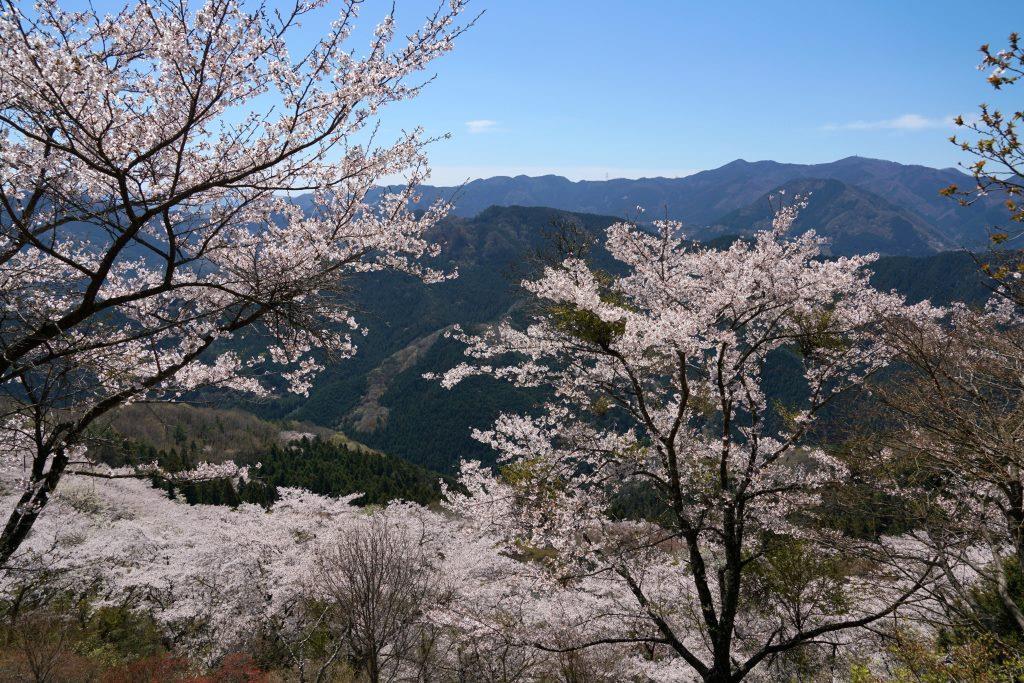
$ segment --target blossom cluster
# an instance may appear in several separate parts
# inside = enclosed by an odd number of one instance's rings
[[[823,407],[889,364],[899,351],[880,330],[893,318],[932,324],[944,314],[927,303],[909,306],[900,295],[871,288],[868,268],[875,255],[821,259],[822,241],[811,230],[795,237],[789,234],[803,199],[778,211],[771,228],[721,250],[688,243],[675,221],[654,222],[654,230],[628,222],[609,226],[604,247],[622,266],[615,277],[574,256],[547,268],[539,278],[522,284],[538,301],[540,311],[523,330],[505,321],[477,336],[455,331],[470,359],[438,378],[446,388],[477,374],[548,391],[549,400],[530,415],[501,414],[492,427],[473,434],[500,454],[501,475],[469,462],[462,467],[462,491],[449,491],[448,508],[509,553],[533,553],[553,576],[626,618],[613,637],[667,647],[663,663],[707,679],[749,670],[770,655],[809,640],[844,640],[851,625],[867,623],[904,605],[924,577],[899,570],[890,541],[859,542],[812,523],[823,490],[844,480],[846,464],[807,437]],[[777,595],[759,596],[757,609],[748,609],[759,576],[743,558],[762,558],[760,572],[768,572],[776,554],[805,553],[808,566],[848,565],[851,557],[864,557],[859,575],[825,575],[794,605]],[[801,367],[800,397],[786,405],[771,404],[764,387],[773,363],[783,359]],[[654,500],[651,513],[628,512],[631,503],[644,498]],[[740,663],[719,659],[723,647]],[[723,636],[720,619],[728,619],[732,630]]]

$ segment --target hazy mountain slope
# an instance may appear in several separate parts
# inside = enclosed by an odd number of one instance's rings
[[[796,234],[811,229],[830,240],[829,253],[840,255],[873,252],[895,255],[918,255],[952,247],[920,216],[887,201],[874,193],[836,180],[801,179],[787,182],[745,207],[726,214],[715,225],[700,234],[706,238],[718,235],[734,235],[747,234],[770,227],[775,209],[784,195],[788,200],[799,194],[807,198],[808,206],[802,210],[794,226]]]
[[[522,175],[513,177],[501,176],[471,181],[461,188],[428,186],[423,188],[424,196],[429,199],[443,198],[455,200],[455,212],[462,216],[473,216],[490,206],[540,206],[585,213],[613,215],[619,217],[635,215],[637,205],[653,211],[668,203],[673,217],[687,213],[676,206],[679,197],[687,192],[685,179],[657,178],[629,179],[613,179],[605,181],[571,181],[561,176],[549,175],[534,177]]]
[[[990,197],[971,207],[960,207],[956,202],[938,194],[938,190],[954,183],[963,188],[974,187],[974,180],[956,168],[938,169],[917,165],[906,165],[884,160],[850,157],[835,162],[809,167],[822,172],[817,177],[833,178],[864,188],[881,196],[901,208],[915,212],[935,227],[944,236],[959,246],[969,246],[985,240],[987,228],[1006,219],[999,197]]]
[[[914,214],[927,223],[944,243],[959,246],[977,245],[984,240],[987,228],[1005,218],[997,199],[991,198],[971,207],[959,207],[956,202],[939,195],[939,189],[954,183],[966,188],[973,185],[971,178],[956,169],[939,169],[859,157],[851,157],[834,162],[809,165],[762,161],[752,162],[737,160],[723,166],[681,178],[618,179],[573,182],[559,176],[527,177],[496,177],[469,182],[463,187],[424,187],[424,195],[429,201],[441,197],[455,200],[455,213],[465,217],[473,216],[491,205],[543,206],[572,211],[594,213],[623,217],[636,215],[636,206],[644,207],[647,216],[668,216],[691,224],[697,228],[712,225],[731,212],[744,208],[774,188],[797,179],[832,179],[874,193],[903,211]]]

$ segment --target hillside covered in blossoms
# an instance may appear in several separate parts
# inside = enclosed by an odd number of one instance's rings
[[[1018,138],[1024,45],[1002,29],[982,46],[968,87],[944,60],[947,46],[971,39],[978,26],[865,4],[880,38],[912,20],[920,81],[887,86],[884,72],[841,56],[806,60],[826,16],[756,8],[720,27],[721,7],[617,7],[606,15],[573,6],[477,6],[482,0],[378,6],[353,0],[0,3],[0,682],[733,682],[739,681],[1014,681],[1024,679],[1024,152]],[[904,95],[959,108],[957,96],[992,95],[962,115],[877,117],[875,106]],[[762,89],[763,68],[794,63],[823,77],[815,89]],[[690,42],[733,45],[697,70],[664,31],[687,32]],[[772,28],[779,39],[736,70],[744,32]],[[955,162],[916,163],[925,155],[918,135],[942,132]],[[834,115],[826,101],[836,91],[863,119],[810,123],[803,111]],[[796,161],[743,161],[736,142],[771,151],[783,139]],[[655,172],[682,139],[703,169]],[[598,50],[578,32],[601,24],[625,42],[619,51]],[[852,27],[859,17],[832,24],[837,40],[872,59]],[[629,172],[614,178],[586,163],[593,153]],[[686,109],[673,88],[650,88],[650,77],[691,88]],[[730,119],[720,99],[760,117]],[[875,158],[879,139],[906,163]],[[620,98],[624,86],[647,89],[642,99]],[[519,56],[510,68],[506,41],[516,36]],[[446,144],[475,164],[454,164]],[[744,102],[727,85],[741,78]]]

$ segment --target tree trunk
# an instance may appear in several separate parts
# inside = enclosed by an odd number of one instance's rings
[[[55,489],[67,464],[67,456],[62,449],[55,454],[49,470],[40,478],[35,478],[27,491],[23,494],[8,520],[0,536],[0,566],[4,566],[28,536],[37,518],[48,502],[51,494]]]

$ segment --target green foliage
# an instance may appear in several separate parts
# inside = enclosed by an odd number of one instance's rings
[[[986,639],[986,647],[1002,659],[1021,656],[1024,663],[1024,638],[1000,597],[998,587],[994,580],[983,580],[973,587],[969,596],[956,610],[957,617],[950,626],[941,633],[939,644],[952,647],[968,644],[980,638]],[[1024,572],[1015,558],[1005,558],[1002,569],[1006,582],[1007,593],[1020,608],[1024,609]]]
[[[282,426],[262,420],[251,414],[237,409],[217,409],[204,406],[179,403],[143,403],[126,406],[114,412],[104,425],[93,430],[90,441],[90,452],[107,461],[115,461],[126,454],[123,442],[142,443],[156,451],[196,452],[204,460],[220,461],[236,457],[240,453],[261,449],[277,442]],[[305,425],[302,431],[314,431]]]
[[[611,322],[605,321],[591,311],[568,305],[559,305],[551,307],[550,312],[552,320],[557,329],[578,339],[602,348],[607,348],[625,332],[625,320],[620,320]]]
[[[951,647],[944,647],[915,638],[910,634],[896,634],[895,641],[886,651],[887,658],[892,662],[884,676],[877,674],[866,664],[856,664],[851,667],[850,678],[851,683],[879,683],[885,682],[908,683],[948,683],[952,682],[991,683],[1012,683],[1024,679],[1024,659],[1020,655],[1004,656],[990,638],[980,638],[964,641]]]
[[[215,667],[205,672],[198,664],[171,651],[158,626],[148,614],[123,606],[94,607],[89,598],[55,595],[42,605],[17,609],[10,603],[0,605],[4,616],[0,624],[0,682],[28,680],[121,683],[191,682],[200,683],[262,683],[269,679],[248,653],[231,653],[222,658]]]
[[[131,421],[119,416],[114,423],[119,429],[110,428],[95,440],[90,453],[110,466],[140,465],[155,462],[172,473],[192,469],[205,460],[220,461],[230,457],[240,464],[251,465],[252,480],[237,486],[226,480],[176,484],[154,479],[154,485],[193,504],[236,505],[244,502],[268,505],[277,499],[277,487],[302,487],[319,494],[337,496],[363,492],[358,504],[381,504],[396,498],[429,504],[439,501],[441,475],[398,458],[374,451],[332,430],[288,423],[283,426],[319,434],[287,445],[280,443],[282,427],[237,410],[226,411],[183,405],[149,406],[132,427],[125,428],[134,438],[123,435],[119,430]],[[216,449],[229,440],[235,440],[231,453]],[[93,501],[74,499],[73,504],[87,510]]]
[[[563,478],[553,475],[542,459],[526,459],[510,463],[500,468],[501,477],[516,491],[528,491],[531,496],[541,500],[555,501],[557,497],[566,487],[566,482]]]
[[[359,492],[365,494],[355,501],[362,505],[382,504],[395,499],[407,500],[428,505],[440,500],[440,475],[395,457],[350,448],[344,444],[318,438],[312,439],[304,438],[289,445],[275,445],[266,450],[243,455],[238,462],[251,465],[252,479],[236,487],[226,480],[188,483],[153,482],[171,495],[179,495],[190,504],[237,505],[243,502],[268,505],[278,499],[278,487],[299,487],[322,495],[341,496]],[[170,469],[189,462],[174,451],[168,453],[160,451],[156,459]]]
[[[147,615],[122,607],[103,606],[93,610],[87,619],[76,646],[76,650],[92,659],[96,659],[111,663],[120,663],[157,655],[165,651],[161,640],[162,636],[158,625]]]
[[[834,352],[843,351],[847,345],[842,335],[833,329],[834,317],[832,311],[824,310],[815,314],[804,314],[794,313],[792,316],[799,332],[796,336],[796,346],[801,355],[806,358],[812,358],[821,351]]]
[[[251,456],[248,461],[262,464],[257,475],[265,490],[280,487],[301,487],[323,495],[339,496],[359,492],[364,494],[357,502],[364,505],[382,504],[394,499],[408,500],[426,505],[437,502],[440,498],[440,475],[421,467],[392,456],[354,451],[345,446],[317,438],[312,440],[305,439],[287,446],[274,446],[269,451]],[[250,489],[242,488],[242,494],[258,497],[254,484],[252,494],[247,493]]]
[[[42,583],[36,583],[33,591],[0,605],[0,670],[19,676],[40,678],[41,673],[49,672],[42,680],[112,680],[111,674],[132,663],[142,660],[166,657],[168,653],[159,628],[152,618],[125,605],[96,607],[92,603],[93,595],[73,596],[65,593],[49,594]]]
[[[852,569],[848,560],[830,555],[823,555],[807,542],[787,536],[773,536],[765,539],[763,549],[757,558],[752,558],[746,570],[748,592],[746,597],[755,605],[781,604],[795,607],[810,599],[814,600],[818,609],[830,613],[840,613],[848,608],[848,597],[844,588],[849,574]]]

